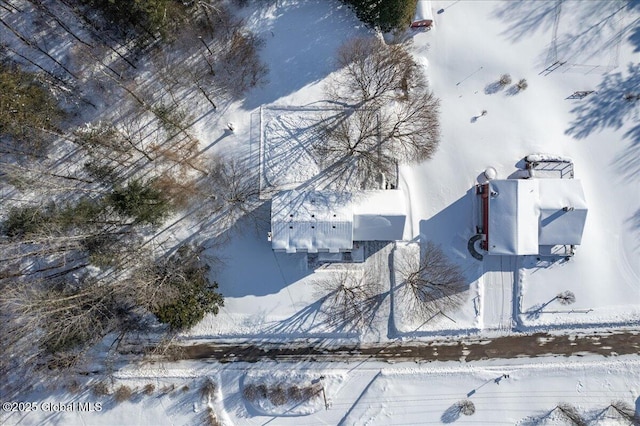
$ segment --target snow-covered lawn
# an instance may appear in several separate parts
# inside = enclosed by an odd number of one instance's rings
[[[474,364],[431,363],[427,364],[402,363],[393,365],[377,363],[307,363],[297,364],[277,363],[211,365],[200,362],[158,365],[121,370],[115,376],[111,391],[125,385],[135,392],[131,401],[116,402],[113,396],[94,396],[82,383],[78,394],[45,391],[29,395],[29,401],[38,401],[36,410],[26,413],[1,413],[0,420],[5,424],[35,425],[40,424],[143,425],[151,422],[159,424],[205,424],[210,406],[221,424],[336,425],[409,425],[450,423],[483,424],[570,424],[556,407],[562,404],[572,405],[580,416],[591,424],[630,425],[608,406],[619,400],[633,411],[640,412],[640,365],[635,357],[604,358],[584,357],[532,359],[525,364],[520,360],[482,362]],[[247,399],[246,387],[252,384],[265,384],[268,390],[279,384],[283,390],[294,386],[324,389],[308,402],[296,405],[271,397],[277,404],[272,404],[268,398]],[[475,413],[468,416],[458,412],[455,405],[464,400],[473,402]],[[101,403],[100,412],[79,412],[78,402]],[[204,385],[209,378],[216,386],[214,395],[203,395]],[[53,403],[73,404],[73,411],[53,411]],[[150,384],[155,385],[150,395],[145,395],[143,389]]]
[[[459,247],[473,234],[471,207],[466,195],[480,173],[488,166],[494,166],[502,178],[512,175],[525,155],[538,152],[567,156],[574,160],[576,178],[582,180],[589,210],[582,242],[573,259],[565,263],[527,257],[518,260],[521,300],[516,304],[523,311],[519,318],[524,325],[592,324],[637,321],[640,304],[640,255],[638,221],[640,182],[637,162],[629,158],[637,155],[638,138],[637,127],[638,104],[632,105],[623,99],[625,93],[637,91],[638,68],[626,69],[629,62],[634,60],[629,35],[638,18],[637,13],[621,13],[616,2],[560,2],[458,2],[437,16],[435,30],[414,36],[414,53],[428,59],[430,84],[442,100],[443,137],[440,149],[432,161],[402,170],[412,201],[414,226],[425,237],[452,248]],[[528,80],[528,89],[515,94],[507,88],[493,93],[492,86],[503,73],[510,73],[514,82],[522,78]],[[527,314],[566,289],[576,294],[576,304],[559,308],[557,303],[547,306],[538,317]],[[565,99],[580,89],[597,91],[583,99]],[[551,73],[543,71],[556,60],[567,63]],[[446,2],[432,2],[435,9],[448,6]]]
[[[595,327],[638,322],[640,308],[640,247],[638,240],[639,183],[637,162],[629,159],[638,143],[633,120],[638,115],[637,106],[624,104],[623,94],[634,90],[637,69],[626,69],[635,48],[627,37],[638,14],[620,13],[617,3],[564,1],[558,9],[556,2],[461,2],[449,4],[435,1],[432,8],[446,10],[436,16],[436,26],[432,31],[412,33],[411,48],[418,62],[425,64],[431,85],[442,104],[442,141],[434,158],[424,163],[400,167],[399,188],[405,192],[408,205],[407,239],[439,243],[450,257],[464,269],[469,285],[467,302],[460,310],[424,323],[403,315],[402,306],[394,306],[395,325],[399,335],[420,337],[485,330],[508,332],[512,328],[564,328],[576,325]],[[318,116],[331,111],[323,101],[323,81],[334,69],[330,59],[340,43],[336,39],[364,33],[350,19],[324,19],[311,25],[320,32],[310,41],[316,50],[297,49],[299,39],[282,36],[282,31],[300,29],[296,18],[305,13],[324,17],[330,8],[320,2],[289,3],[244,13],[266,40],[264,58],[271,66],[270,83],[247,96],[267,99],[260,109],[231,108],[227,113],[245,131],[215,148],[244,150],[248,138],[251,153],[260,165],[261,188],[265,199],[276,190],[305,186],[321,171],[310,144],[318,135],[314,126]],[[473,259],[467,249],[467,240],[476,233],[478,201],[472,190],[484,169],[492,165],[501,179],[518,173],[524,156],[537,152],[572,158],[577,179],[582,180],[589,210],[582,242],[571,261],[533,256]],[[189,334],[193,336],[260,336],[268,329],[296,333],[329,332],[325,327],[305,324],[309,310],[319,299],[312,283],[319,272],[309,268],[304,255],[273,254],[266,239],[264,230],[233,235],[229,244],[220,250],[226,264],[218,278],[227,303],[220,316],[207,318]],[[576,303],[564,306],[552,298],[564,291],[573,291]],[[505,72],[512,76],[512,83],[503,88],[496,83]],[[566,99],[579,90],[595,92],[582,99]],[[515,91],[513,84],[524,77],[528,83],[526,90]],[[296,319],[296,327],[282,327],[285,320]],[[565,63],[554,70],[546,68],[557,61]],[[608,111],[597,108],[604,101],[610,102]],[[373,335],[393,337],[383,329]],[[290,62],[299,72],[291,74]]]
[[[640,316],[640,103],[625,100],[623,95],[640,91],[637,30],[640,11],[636,3],[567,0],[518,2],[490,1],[432,1],[436,23],[433,31],[411,34],[411,49],[419,63],[425,64],[432,89],[441,100],[442,141],[432,160],[400,168],[399,186],[410,206],[406,227],[410,240],[440,244],[451,259],[461,265],[469,281],[468,297],[460,310],[424,323],[406,317],[396,303],[392,313],[388,293],[370,329],[362,336],[327,326],[313,281],[333,271],[311,269],[304,254],[273,253],[263,228],[233,232],[225,245],[212,248],[225,263],[216,276],[226,303],[217,316],[210,315],[184,337],[188,338],[277,340],[300,338],[387,340],[400,337],[429,339],[441,334],[510,333],[514,325],[525,330],[569,329],[583,327],[637,326]],[[456,421],[474,424],[515,424],[548,413],[561,402],[571,403],[588,419],[596,419],[613,400],[624,400],[640,412],[640,367],[634,358],[606,359],[594,356],[531,363],[527,360],[458,365],[303,364],[222,365],[201,363],[133,368],[116,373],[116,381],[140,388],[150,381],[159,389],[175,381],[178,390],[117,405],[108,401],[100,414],[34,412],[24,415],[2,413],[2,424],[103,424],[199,424],[209,404],[225,424],[420,424]],[[332,58],[339,45],[350,37],[369,33],[338,0],[258,2],[240,11],[266,43],[262,56],[270,67],[269,82],[209,120],[206,116],[196,125],[201,138],[212,151],[255,158],[264,188],[271,190],[303,185],[320,170],[307,145],[316,133],[303,131],[309,126],[311,103],[323,101],[323,82],[333,71]],[[503,179],[517,171],[523,157],[534,152],[572,157],[589,207],[582,243],[569,261],[534,256],[473,259],[467,249],[467,242],[475,233],[477,201],[472,189],[483,170],[492,165]],[[289,417],[265,404],[248,405],[242,395],[242,381],[270,376],[276,370],[296,383],[325,375],[329,410],[318,400]],[[95,401],[88,392],[75,395],[57,393],[32,395],[37,401]],[[205,375],[213,377],[219,387],[213,402],[204,402],[197,388]],[[529,88],[518,92],[510,85],[501,89],[495,82],[507,72],[515,82],[526,78]],[[477,412],[471,416],[457,415],[452,405],[467,398],[474,402]],[[576,295],[575,304],[561,305],[554,297],[567,289]],[[569,99],[575,91],[596,91],[582,99]],[[229,121],[237,126],[233,135],[223,131]],[[560,423],[557,410],[543,421]],[[410,245],[398,244],[399,252],[416,252]],[[256,114],[264,113],[256,138]],[[176,235],[192,232],[186,227],[174,230]],[[390,314],[397,330],[388,329]]]
[[[313,151],[314,147],[321,135],[319,129],[319,121],[323,115],[334,115],[338,110],[323,108],[286,108],[270,107],[261,109],[262,130],[261,135],[261,192],[264,198],[275,191],[292,189],[304,185],[315,177],[322,171],[317,156]]]

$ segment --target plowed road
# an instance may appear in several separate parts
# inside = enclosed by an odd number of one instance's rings
[[[220,343],[206,343],[182,346],[173,353],[173,358],[196,360],[208,359],[223,362],[255,362],[263,360],[292,361],[365,361],[370,360],[399,361],[474,361],[488,359],[548,356],[553,355],[567,356],[571,355],[596,354],[608,356],[640,353],[640,332],[634,331],[597,334],[553,335],[542,333],[530,335],[519,335],[489,339],[478,339],[470,338],[457,342],[453,341],[421,343],[413,342],[406,343],[392,342],[384,344],[370,344],[358,346],[338,346],[334,347],[299,343],[228,344]]]

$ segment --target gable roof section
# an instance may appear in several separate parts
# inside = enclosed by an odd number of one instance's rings
[[[574,179],[539,179],[538,183],[539,187],[539,197],[538,201],[540,212],[539,245],[555,245],[559,244],[580,245],[587,214],[587,206],[581,182]]]
[[[550,245],[580,245],[587,215],[587,206],[581,182],[574,179],[550,179],[532,179],[494,180],[489,182],[489,219],[488,252],[494,254],[509,254],[522,255],[539,253],[539,246]]]
[[[272,198],[271,228],[272,232],[272,249],[277,250],[283,250],[289,253],[300,251],[313,252],[323,251],[336,252],[353,249],[353,214],[351,206],[351,195],[347,193],[327,191],[302,191],[292,190],[280,192]]]
[[[490,182],[489,207],[489,228],[490,232],[488,252],[495,254],[537,254],[539,250],[538,245],[538,213],[535,203],[537,196],[537,185],[535,180],[517,180],[494,180]]]

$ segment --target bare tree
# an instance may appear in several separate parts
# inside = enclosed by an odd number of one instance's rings
[[[215,158],[208,168],[208,175],[198,183],[199,199],[195,200],[196,206],[207,218],[211,218],[211,222],[214,226],[217,233],[221,233],[231,229],[242,217],[250,217],[257,226],[260,217],[257,209],[262,203],[259,197],[260,192],[257,173],[251,169],[246,162],[223,158]]]
[[[500,86],[505,87],[511,84],[512,80],[511,76],[508,74],[504,74],[499,78],[498,82]]]
[[[157,242],[146,223],[137,223],[127,207],[133,198],[156,207],[160,198],[173,208],[202,200],[196,181],[210,182],[208,212],[222,225],[253,214],[259,204],[257,174],[239,163],[219,163],[213,172],[202,167],[199,143],[191,129],[194,99],[205,100],[215,108],[218,99],[237,95],[262,81],[267,70],[257,56],[262,41],[246,30],[229,5],[217,1],[177,2],[152,10],[155,24],[137,22],[127,11],[140,5],[128,3],[103,4],[116,9],[121,20],[109,26],[109,15],[95,15],[93,6],[67,0],[51,3],[33,0],[18,7],[3,1],[1,8],[29,13],[16,13],[0,23],[1,32],[9,36],[2,43],[0,79],[6,90],[0,94],[0,126],[5,130],[0,138],[0,152],[10,154],[2,165],[2,188],[10,188],[19,215],[4,211],[0,242],[0,378],[4,384],[7,372],[67,369],[82,362],[90,346],[114,331],[117,337],[114,348],[120,344],[122,334],[141,333],[150,322],[158,325],[158,314],[180,307],[193,320],[222,299],[210,300],[209,272],[200,262],[202,252],[187,252],[198,264],[164,255],[164,247],[151,249]],[[135,67],[140,57],[149,65],[148,57],[158,52],[171,52],[164,64],[161,58],[143,71]],[[49,143],[55,141],[68,156],[49,159],[44,156]],[[190,309],[194,304],[185,294],[204,300],[196,316]],[[113,28],[132,24],[138,31],[119,35]],[[67,127],[82,120],[93,124],[74,131]],[[140,191],[128,191],[138,179],[147,183]],[[33,157],[22,163],[10,163],[16,155]],[[174,31],[173,37],[159,38],[157,31]],[[192,25],[183,25],[192,11],[197,18]],[[150,189],[166,197],[142,197]],[[25,65],[25,72],[10,64],[12,59]],[[53,58],[48,47],[55,46],[62,48]],[[136,37],[146,31],[148,38]],[[45,200],[39,206],[33,200]]]
[[[326,89],[327,93],[331,99],[358,107],[371,102],[375,102],[379,104],[406,94],[415,79],[421,78],[417,66],[408,52],[402,45],[387,45],[380,38],[368,37],[358,37],[345,42],[339,49],[337,53],[336,64],[341,70],[328,85]]]
[[[411,163],[423,161],[432,157],[439,143],[440,131],[438,119],[439,101],[425,86],[411,90],[406,100],[389,103],[385,108],[371,108],[364,106],[329,119],[323,119],[320,127],[324,137],[320,138],[315,148],[318,157],[324,164],[329,176],[333,178],[340,177],[344,181],[348,181],[350,186],[363,187],[371,187],[380,174],[393,175],[398,163]]]
[[[341,116],[323,120],[321,131],[324,135],[315,146],[317,156],[323,165],[329,177],[339,181],[338,186],[344,186],[365,187],[381,173],[388,173],[392,171],[395,165],[393,156],[387,150],[383,150],[380,132],[380,115],[378,110],[366,108],[359,108]]]
[[[221,83],[233,97],[238,97],[249,89],[263,84],[268,71],[267,66],[261,62],[258,53],[264,42],[251,32],[236,30],[221,49],[222,54],[218,63],[219,70],[215,73]]]
[[[613,409],[617,414],[632,425],[636,425],[640,424],[640,413],[636,413],[636,410],[629,404],[623,401],[616,401],[611,403],[609,407]]]
[[[587,422],[574,406],[566,403],[563,403],[556,406],[552,412],[557,410],[561,416],[565,418],[567,421],[576,426],[586,426]]]
[[[419,162],[431,158],[436,151],[440,136],[440,129],[438,120],[439,106],[439,100],[425,87],[419,87],[410,92],[406,101],[396,104],[396,107],[384,121],[386,125],[382,127],[383,137],[383,143],[387,142],[390,152],[394,153],[397,160],[404,163]]]
[[[441,416],[440,420],[444,423],[452,423],[458,420],[461,414],[468,416],[475,414],[475,404],[471,400],[465,399],[455,403],[449,407],[445,411]]]
[[[427,242],[419,259],[414,257],[407,259],[402,263],[398,265],[398,270],[403,280],[398,289],[399,299],[404,306],[405,310],[422,319],[427,320],[439,313],[443,313],[458,308],[465,300],[464,292],[467,288],[465,277],[459,266],[452,262],[438,245],[431,241]]]
[[[83,364],[90,348],[111,333],[115,336],[108,356],[117,356],[118,347],[125,336],[137,336],[149,331],[152,325],[158,325],[157,319],[176,329],[191,326],[209,312],[215,313],[224,300],[215,290],[218,284],[209,281],[208,266],[199,248],[182,246],[175,255],[156,259],[148,246],[139,245],[136,250],[124,248],[113,251],[110,266],[101,272],[97,267],[71,260],[65,265],[54,265],[55,269],[42,268],[38,271],[27,271],[22,265],[41,262],[52,257],[52,253],[44,252],[17,263],[18,273],[11,275],[4,269],[0,275],[0,311],[4,317],[0,324],[0,334],[3,344],[0,348],[0,376],[4,380],[11,374],[25,374],[37,381],[41,372],[65,371]],[[74,250],[86,258],[79,245]]]
[[[323,162],[330,178],[340,177],[342,182],[349,181],[351,186],[368,187],[382,174],[394,173],[398,163],[418,162],[430,158],[436,151],[440,135],[438,118],[439,110],[439,101],[429,89],[423,72],[403,45],[388,45],[376,38],[357,38],[347,42],[339,49],[337,63],[342,68],[326,87],[327,95],[332,100],[349,106],[342,115],[322,119],[321,130],[323,137],[316,147],[318,156]]]
[[[520,91],[526,90],[528,87],[528,83],[526,79],[520,79],[516,85],[517,90]]]
[[[315,284],[318,294],[324,298],[323,304],[328,321],[331,325],[340,329],[360,329],[370,324],[382,299],[380,282],[370,270],[363,271],[343,270],[325,278],[316,280]]]

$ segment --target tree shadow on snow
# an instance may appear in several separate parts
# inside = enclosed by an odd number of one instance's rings
[[[324,319],[322,315],[322,306],[330,295],[327,295],[320,298],[311,304],[306,306],[289,317],[270,326],[263,330],[267,333],[284,334],[307,333],[311,332],[323,323]]]
[[[543,31],[549,29],[553,26],[557,6],[555,2],[521,2],[503,2],[494,13],[497,18],[510,24],[502,34],[508,36],[511,41],[518,41],[531,36],[539,30]]]
[[[455,422],[460,418],[461,414],[460,407],[458,403],[454,403],[454,404],[447,408],[441,416],[441,422],[446,424]]]
[[[626,73],[619,72],[606,75],[598,87],[595,94],[582,101],[571,111],[576,117],[565,133],[577,139],[583,139],[595,132],[609,128],[615,130],[622,128],[626,125],[631,124],[631,128],[624,133],[623,138],[629,140],[629,145],[614,159],[614,164],[625,178],[636,178],[640,170],[640,124],[638,120],[640,112],[640,100],[634,96],[640,96],[640,63],[632,63],[627,66]]]
[[[361,300],[355,301],[353,306],[349,307],[336,304],[332,298],[337,292],[333,291],[320,297],[314,302],[305,306],[292,315],[265,328],[262,332],[268,334],[308,337],[316,337],[329,338],[336,337],[335,333],[339,333],[343,337],[356,337],[362,330],[371,328],[375,317],[386,299],[389,295],[389,291],[369,296]]]
[[[485,94],[489,95],[497,93],[503,89],[505,87],[498,81],[496,81],[489,84],[485,87],[484,92]]]
[[[476,268],[471,266],[478,265],[476,260],[472,258],[467,246],[468,240],[475,234],[476,218],[475,213],[477,208],[475,188],[471,188],[461,197],[430,218],[420,221],[420,239],[432,241],[443,247],[451,259],[461,264],[469,283],[476,281],[482,273],[482,268]],[[425,253],[421,250],[421,256]],[[468,262],[472,262],[470,267]]]
[[[640,52],[640,25],[635,28],[632,31],[629,37],[629,40],[634,47],[634,52]]]
[[[547,51],[540,54],[541,62],[548,65],[557,60],[579,63],[593,63],[592,57],[606,51],[614,51],[626,34],[631,32],[630,42],[638,45],[637,39],[639,38],[637,26],[638,21],[628,17],[640,9],[637,0],[621,3],[604,0],[584,2],[539,1],[534,2],[516,1],[501,3],[494,12],[495,17],[508,25],[502,34],[514,43],[550,30],[550,41]],[[621,16],[626,16],[627,25],[621,20]],[[580,21],[579,27],[573,24]]]
[[[629,42],[634,46],[634,52],[640,52],[640,18],[633,21],[632,25],[636,25],[630,30],[630,34],[628,38]],[[630,0],[628,3],[628,8],[630,13],[637,12],[635,13],[640,13],[640,0]]]
[[[535,320],[539,319],[542,314],[544,313],[544,309],[553,302],[558,299],[555,297],[546,302],[534,305],[527,311],[523,312],[526,316],[527,320]]]
[[[635,233],[635,241],[633,249],[635,251],[640,251],[640,208],[635,213],[626,220],[625,223],[627,227],[631,233]],[[636,154],[640,156],[640,153]]]
[[[266,43],[259,55],[270,69],[265,85],[250,92],[245,99],[244,108],[251,109],[269,103],[297,91],[308,84],[322,80],[327,75],[336,70],[333,61],[336,50],[344,40],[363,34],[366,30],[349,8],[344,7],[340,8],[327,5],[325,0],[314,0],[303,2],[290,2],[286,5],[259,6],[255,15],[248,18],[248,22]]]

